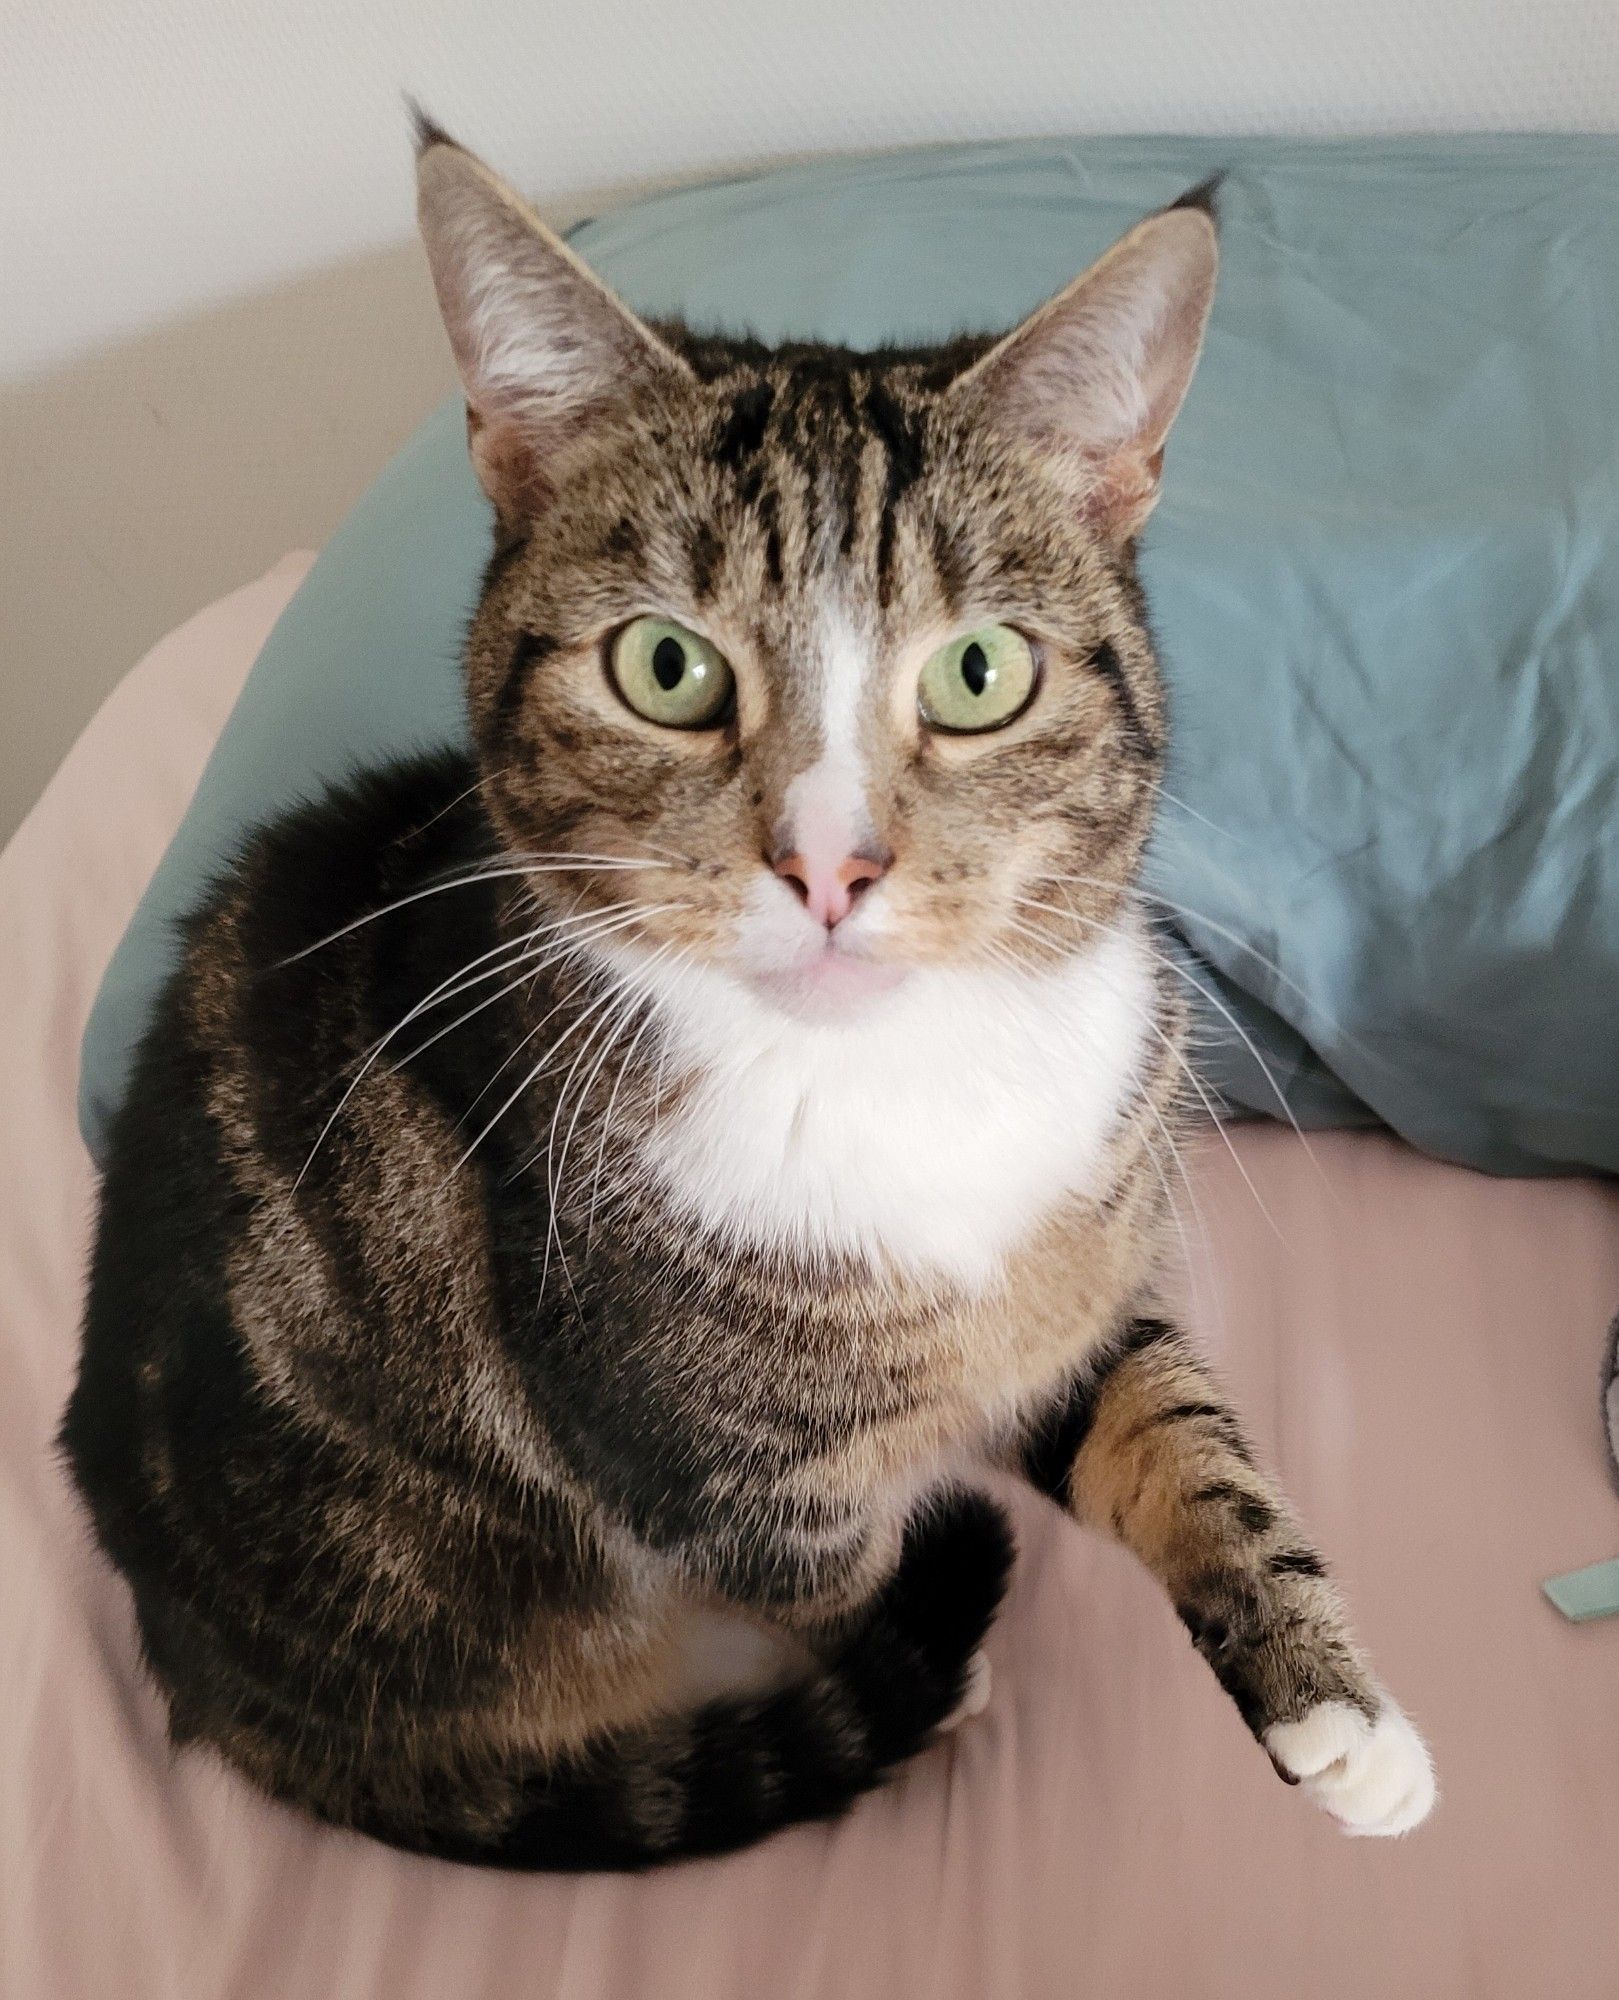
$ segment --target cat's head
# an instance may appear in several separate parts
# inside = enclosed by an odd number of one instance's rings
[[[622,914],[617,946],[723,969],[794,1013],[838,1016],[921,968],[1028,961],[1081,947],[1140,866],[1164,744],[1162,691],[1134,574],[1133,541],[1156,498],[1165,437],[1190,381],[1211,303],[1218,253],[1208,205],[1195,198],[1144,220],[1076,281],[1004,339],[873,353],[709,339],[639,320],[481,162],[426,127],[418,164],[422,232],[468,403],[471,458],[498,515],[497,547],[469,636],[469,701],[484,790],[502,841],[538,868],[531,885],[553,912]]]

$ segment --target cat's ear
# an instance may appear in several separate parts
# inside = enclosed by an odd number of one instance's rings
[[[968,401],[977,418],[1021,433],[1060,456],[1086,516],[1110,541],[1125,542],[1135,537],[1156,502],[1166,437],[1191,382],[1213,298],[1219,261],[1210,191],[1201,189],[1137,225],[1084,273],[989,351],[954,385],[951,394]]]
[[[503,518],[520,518],[544,507],[584,429],[656,382],[690,381],[689,366],[621,302],[497,175],[417,113],[418,218],[439,303],[466,395],[470,453],[481,483]]]

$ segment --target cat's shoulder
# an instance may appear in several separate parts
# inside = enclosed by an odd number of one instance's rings
[[[228,935],[232,955],[258,969],[303,964],[331,944],[384,917],[392,905],[408,910],[419,891],[486,865],[495,841],[479,798],[474,764],[464,752],[445,751],[399,759],[352,775],[253,828],[199,903],[185,926],[192,955],[219,948]]]

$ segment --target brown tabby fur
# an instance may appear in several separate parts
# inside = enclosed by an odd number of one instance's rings
[[[1164,703],[1126,534],[1109,535],[1049,453],[994,420],[982,342],[865,355],[696,337],[673,325],[655,330],[657,372],[561,435],[542,498],[481,410],[472,431],[502,507],[498,543],[465,654],[476,767],[448,760],[375,781],[258,836],[198,916],[112,1145],[80,1383],[64,1434],[103,1543],[133,1582],[146,1647],[181,1741],[206,1742],[267,1790],[332,1820],[453,1855],[534,1864],[646,1860],[753,1836],[780,1818],[836,1805],[887,1762],[834,1677],[840,1648],[894,1579],[908,1525],[976,1453],[1010,1459],[1152,1567],[1256,1732],[1335,1695],[1372,1714],[1376,1697],[1320,1566],[1199,1361],[1151,1306],[1165,1200],[1156,1146],[1182,1123],[1182,1010],[1166,980],[1135,1098],[1110,1143],[1105,1187],[1044,1217],[987,1292],[865,1263],[741,1245],[693,1227],[642,1169],[645,1143],[687,1089],[636,1006],[596,1068],[586,1010],[614,990],[589,952],[521,958],[532,925],[668,905],[625,926],[640,951],[717,956],[776,838],[787,785],[816,755],[818,722],[798,664],[829,590],[855,611],[865,645],[902,664],[988,614],[1033,634],[1045,659],[1040,700],[988,740],[928,737],[909,699],[861,714],[898,932],[915,964],[1052,959],[1130,916],[1165,741]],[[791,1635],[819,1706],[796,1721],[844,1786],[772,1808],[767,1756],[725,1826],[700,1820],[684,1656],[694,1610],[716,1606]],[[706,633],[738,667],[738,713],[719,734],[660,730],[627,711],[602,672],[602,637],[650,601]],[[367,1053],[416,1003],[487,951],[510,974],[437,1003],[369,1066]],[[596,1833],[534,1830],[559,1771],[594,1801]],[[547,1038],[573,1042],[463,1155]],[[621,856],[617,871],[544,857]]]

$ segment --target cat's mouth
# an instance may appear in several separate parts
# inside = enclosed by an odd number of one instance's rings
[[[788,1013],[807,1020],[836,1021],[858,1014],[896,989],[908,975],[905,967],[871,959],[829,937],[819,949],[787,966],[749,972],[750,982],[763,996]]]

